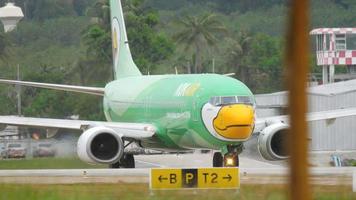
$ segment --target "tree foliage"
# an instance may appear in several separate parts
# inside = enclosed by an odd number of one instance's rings
[[[235,73],[237,78],[243,81],[255,92],[269,92],[283,89],[283,51],[286,19],[288,10],[288,0],[282,0],[122,0],[130,48],[135,62],[143,73],[157,74],[172,73],[177,69],[178,73],[189,71],[190,66],[195,66],[198,72],[207,73],[212,71],[213,65],[216,73]],[[0,67],[2,78],[16,79],[16,64],[20,65],[23,80],[103,87],[112,79],[111,36],[109,5],[109,0],[14,0],[15,3],[23,9],[25,16],[14,31],[7,33],[0,32]],[[40,89],[23,88],[23,109],[26,116],[66,117],[79,114],[82,119],[104,120],[101,98]],[[311,28],[324,27],[348,27],[356,24],[355,10],[356,0],[311,0]],[[0,94],[1,114],[14,114],[16,110],[16,94],[13,87],[0,85]],[[315,58],[311,57],[314,72],[320,72],[320,68],[315,65]],[[1,6],[8,1],[0,0]],[[181,23],[175,23],[181,18]]]
[[[174,52],[174,45],[171,39],[165,34],[156,30],[156,26],[158,25],[159,19],[158,13],[150,9],[144,7],[142,0],[138,0],[134,1],[125,1],[124,10],[126,11],[125,18],[129,43],[132,54],[135,62],[140,69],[142,73],[152,72],[159,63],[164,60],[170,57]]]
[[[2,60],[6,57],[7,53],[7,49],[6,51],[8,44],[9,46],[9,41],[7,37],[4,32],[0,32],[0,59]]]
[[[217,37],[220,34],[226,33],[226,28],[222,25],[221,21],[218,20],[216,15],[212,14],[205,14],[201,16],[188,16],[181,20],[179,20],[179,24],[182,26],[182,30],[174,35],[176,43],[185,45],[185,49],[187,50],[190,48],[194,49],[195,63],[194,73],[198,73],[202,72],[202,55],[204,50],[212,46],[215,46],[218,41]]]

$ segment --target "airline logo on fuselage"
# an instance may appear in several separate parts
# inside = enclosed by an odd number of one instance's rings
[[[200,87],[200,83],[184,83],[180,85],[179,86],[175,92],[175,96],[193,96],[197,91]]]

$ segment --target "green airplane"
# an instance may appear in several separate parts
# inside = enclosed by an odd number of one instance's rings
[[[259,153],[267,160],[280,160],[288,157],[282,143],[287,136],[288,122],[286,115],[257,120],[255,113],[256,105],[253,94],[247,86],[238,80],[222,75],[213,74],[175,75],[142,75],[132,58],[126,33],[122,8],[120,0],[110,0],[111,10],[113,61],[115,80],[109,83],[103,88],[64,85],[8,80],[1,79],[0,83],[28,86],[83,93],[103,97],[104,112],[108,122],[20,117],[10,116],[0,116],[0,124],[30,127],[45,127],[55,133],[59,128],[78,130],[83,132],[79,138],[77,148],[77,152],[80,159],[89,163],[96,163],[107,164],[114,168],[135,168],[134,154],[124,150],[129,144],[134,143],[143,148],[173,152],[177,152],[195,149],[210,149],[215,150],[212,163],[213,167],[232,166],[239,166],[239,159],[238,155],[242,152],[244,143],[251,138],[257,138],[257,145]],[[335,111],[332,115],[325,116],[311,115],[311,121],[350,115],[354,115],[356,111],[352,110],[348,113]]]

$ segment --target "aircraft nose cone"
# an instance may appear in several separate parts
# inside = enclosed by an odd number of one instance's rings
[[[252,106],[248,105],[238,104],[230,105],[222,107],[219,112],[217,116],[213,121],[214,128],[216,132],[220,135],[225,138],[232,139],[239,139],[244,140],[248,139],[251,135],[253,131],[254,125],[254,110]]]

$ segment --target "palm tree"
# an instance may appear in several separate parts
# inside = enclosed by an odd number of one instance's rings
[[[228,62],[235,68],[237,76],[241,81],[245,82],[247,81],[246,77],[249,77],[250,68],[248,62],[251,45],[250,45],[252,37],[246,32],[244,31],[240,31],[242,32],[237,33],[235,38],[234,39],[230,39],[229,43],[230,45],[228,48],[227,57],[228,55]]]
[[[220,34],[226,33],[226,29],[218,19],[216,15],[212,14],[206,14],[201,16],[188,16],[178,22],[182,27],[182,30],[175,35],[174,36],[175,41],[179,44],[185,45],[185,50],[192,49],[195,51],[194,68],[194,72],[198,73],[202,71],[202,56],[204,47],[208,47],[215,46],[218,40],[217,37]]]

